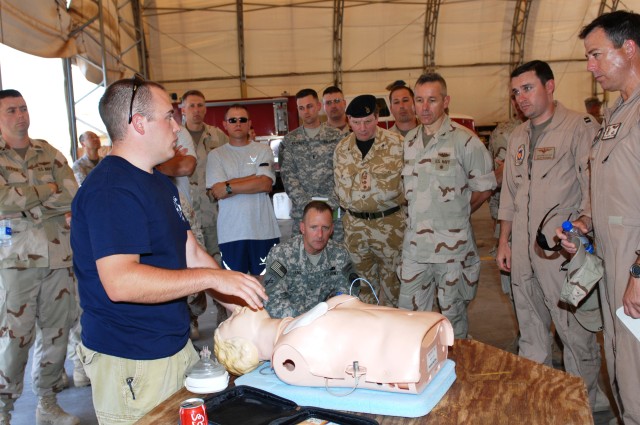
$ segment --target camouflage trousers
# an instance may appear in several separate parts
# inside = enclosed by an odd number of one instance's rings
[[[180,201],[183,213],[185,217],[188,221],[192,231],[197,241],[200,245],[206,249],[204,237],[201,223],[192,206],[188,199],[182,192],[179,192]]]
[[[179,192],[181,206],[184,215],[187,219],[190,225],[193,234],[199,244],[206,250],[206,245],[201,223],[190,202],[182,192]],[[193,322],[198,316],[203,314],[207,307],[207,300],[205,292],[201,290],[201,292],[188,296],[188,303],[190,310],[190,317]],[[215,247],[217,249],[217,234],[216,232]]]
[[[207,227],[203,227],[202,232],[204,240],[204,245],[206,249],[207,253],[213,257],[219,262],[220,258],[220,249],[218,244],[217,233],[217,225]]]
[[[76,305],[78,310],[77,319],[70,329],[68,341],[66,358],[74,363],[74,367],[79,368],[83,366],[76,353],[76,347],[81,341],[81,327],[80,318],[82,314],[82,310],[79,304],[78,280],[74,278],[74,283],[76,298]],[[39,357],[42,350],[42,337],[41,332],[37,332],[37,334],[34,349],[34,353],[35,359]],[[32,364],[32,375],[36,374],[36,363],[35,360]]]
[[[399,273],[401,282],[401,286],[398,306],[404,309],[416,311],[431,311],[433,307],[434,295],[437,286],[438,300],[442,314],[450,321],[453,327],[455,338],[466,338],[468,330],[467,306],[475,297],[480,271],[480,261],[468,262],[440,263],[420,263],[408,258],[403,258]]]
[[[400,283],[396,271],[400,262],[405,224],[405,217],[402,211],[383,218],[369,220],[356,218],[348,213],[343,216],[343,222],[345,238],[344,244],[348,251],[360,276],[370,282],[381,305],[397,307],[400,290]],[[365,302],[375,304],[376,300],[369,286],[361,281],[360,292],[360,299]]]
[[[35,360],[38,366],[33,375],[33,390],[39,396],[51,395],[62,390],[60,380],[65,358],[70,328],[77,319],[78,314],[74,276],[71,268],[52,270],[45,268],[22,269],[0,269],[0,297],[2,307],[0,314],[0,411],[7,412],[12,411],[15,400],[22,394],[24,383],[24,374],[30,348],[34,343],[37,326],[42,334],[42,346],[40,358]]]

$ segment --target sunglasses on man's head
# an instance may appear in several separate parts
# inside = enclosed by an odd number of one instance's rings
[[[541,221],[537,230],[536,238],[536,242],[540,248],[546,251],[554,251],[554,252],[562,250],[561,242],[558,240],[554,246],[549,246],[548,242],[545,236],[542,232],[542,229],[550,213],[557,208],[560,204],[557,204],[549,210],[544,216]],[[567,219],[567,220],[571,217],[571,213]]]
[[[228,119],[227,118],[227,122],[231,124],[234,124],[238,122],[242,123],[246,123],[248,122],[248,118],[246,117],[241,117],[237,118],[233,117]]]
[[[135,96],[137,92],[139,87],[144,84],[145,80],[140,74],[137,73],[132,77],[132,81],[133,85],[131,99],[130,103],[128,120],[128,124],[131,124],[133,116],[133,108]]]

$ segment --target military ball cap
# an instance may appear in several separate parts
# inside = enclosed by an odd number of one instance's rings
[[[360,95],[354,98],[349,104],[346,110],[346,115],[350,116],[354,118],[362,118],[370,115],[374,113],[376,109],[376,97],[372,95],[366,94],[368,95]]]

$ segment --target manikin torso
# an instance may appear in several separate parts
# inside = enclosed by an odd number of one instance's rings
[[[251,333],[251,340],[257,345],[259,360],[271,360],[274,371],[281,380],[292,385],[306,386],[362,388],[403,393],[421,393],[442,366],[447,357],[448,347],[453,344],[453,330],[446,318],[440,314],[432,312],[417,312],[362,303],[357,298],[346,295],[340,295],[318,305],[308,312],[296,318],[271,319],[262,313],[258,324],[243,324],[241,332],[245,338]],[[227,338],[235,336],[230,323],[225,322],[220,328]],[[245,309],[245,314],[256,314]],[[237,316],[237,310],[230,320]],[[240,324],[235,327],[239,332]]]

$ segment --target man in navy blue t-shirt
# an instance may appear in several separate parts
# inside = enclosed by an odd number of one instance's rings
[[[153,167],[173,157],[179,127],[173,117],[173,109],[167,94],[160,85],[135,78],[116,82],[107,88],[100,102],[99,110],[113,144],[112,153],[98,165],[85,181],[72,204],[72,230],[71,241],[82,309],[82,342],[78,350],[93,387],[93,400],[97,417],[102,424],[134,422],[182,386],[185,370],[199,358],[189,339],[189,316],[186,296],[206,289],[229,308],[236,303],[245,303],[252,308],[260,308],[266,295],[261,285],[249,275],[219,269],[215,261],[197,243],[182,212],[177,190],[170,180]]]

